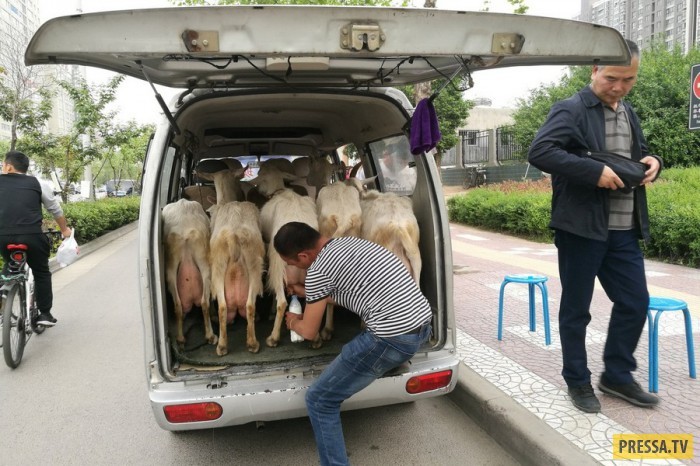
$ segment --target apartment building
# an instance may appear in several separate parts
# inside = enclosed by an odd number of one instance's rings
[[[63,89],[54,84],[58,80],[66,80],[73,83],[77,78],[86,76],[83,67],[67,66],[35,67],[29,70],[24,67],[23,60],[25,48],[34,33],[40,25],[40,19],[39,0],[0,0],[0,72],[8,86],[16,89],[20,86],[26,85],[26,90],[23,90],[24,95],[31,95],[38,87],[46,85],[51,87],[55,95],[53,102],[53,113],[47,124],[47,131],[54,134],[66,134],[72,127],[75,117],[72,102]],[[11,136],[11,127],[9,122],[0,119],[0,140],[9,140]]]
[[[581,11],[579,19],[616,28],[627,38],[636,41],[641,48],[649,46],[652,40],[663,40],[669,49],[676,44],[680,44],[684,52],[693,46],[698,44],[699,32],[699,20],[698,16],[700,0],[581,0]]]

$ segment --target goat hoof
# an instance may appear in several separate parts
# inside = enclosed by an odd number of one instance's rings
[[[275,347],[278,345],[279,341],[271,336],[266,339],[266,345],[269,347]]]
[[[212,335],[212,336],[207,338],[208,343],[211,345],[216,345],[218,342],[218,338],[216,335]]]
[[[333,333],[333,332],[324,328],[321,332],[321,339],[324,341],[329,341],[332,339]]]
[[[323,340],[320,338],[311,342],[310,347],[313,349],[318,349],[322,347],[323,345]]]
[[[228,352],[228,351],[227,347],[220,345],[218,345],[216,349],[216,352],[218,356],[223,356],[227,354]]]
[[[253,344],[247,344],[247,348],[249,352],[254,353],[258,353],[260,346],[258,342],[257,341]]]

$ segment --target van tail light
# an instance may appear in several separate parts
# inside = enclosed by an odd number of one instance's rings
[[[164,406],[163,410],[166,418],[171,423],[179,423],[194,422],[209,421],[217,419],[222,415],[223,409],[218,403],[210,402],[199,403]]]
[[[452,369],[438,372],[416,376],[409,379],[406,384],[406,391],[411,394],[416,394],[434,390],[446,387],[450,384],[452,377]]]

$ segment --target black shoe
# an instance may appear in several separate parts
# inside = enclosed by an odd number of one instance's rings
[[[659,398],[643,390],[637,382],[633,382],[628,384],[615,385],[608,383],[606,379],[602,375],[598,387],[601,391],[609,395],[618,397],[634,405],[641,407],[655,407],[659,402]]]
[[[599,401],[595,395],[592,385],[590,384],[580,386],[568,387],[568,392],[571,397],[573,405],[580,410],[589,413],[597,413],[601,411],[601,406]]]
[[[57,324],[57,320],[51,315],[50,311],[45,313],[40,313],[37,319],[36,323],[37,325],[41,325],[45,327],[51,327]]]

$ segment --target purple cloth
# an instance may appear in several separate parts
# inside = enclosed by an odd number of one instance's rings
[[[441,135],[435,110],[432,102],[429,98],[425,98],[418,103],[411,120],[410,141],[411,152],[415,155],[429,151],[435,147],[441,139]]]

